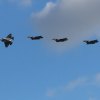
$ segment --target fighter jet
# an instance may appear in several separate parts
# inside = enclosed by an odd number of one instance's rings
[[[5,46],[5,47],[9,47],[7,46],[12,45],[14,38],[11,33],[9,35],[4,38],[1,38],[0,41],[3,42],[4,42]]]
[[[28,36],[28,38],[30,38],[32,40],[39,40],[43,38],[42,36],[34,36],[36,37],[32,36]]]
[[[86,41],[82,41],[85,42],[87,44],[95,44],[99,42],[98,40],[90,40],[92,41],[84,40]]]
[[[64,42],[68,40],[68,38],[64,38],[60,39],[51,39],[57,42]]]

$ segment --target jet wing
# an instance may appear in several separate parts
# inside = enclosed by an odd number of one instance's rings
[[[13,38],[12,34],[10,34],[5,38],[9,38],[14,40],[14,36]]]
[[[12,34],[10,34],[5,38],[12,38]]]
[[[9,43],[7,42],[4,43],[6,48],[7,47],[9,46]]]

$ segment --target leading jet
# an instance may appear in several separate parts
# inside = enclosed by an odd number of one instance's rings
[[[99,42],[98,40],[92,40],[88,41],[90,40],[84,40],[86,41],[82,41],[89,45],[90,44],[95,44]]]
[[[0,41],[3,42],[4,42],[5,46],[5,47],[9,47],[8,46],[13,44],[14,37],[13,37],[11,33],[10,34],[5,37],[6,38],[1,38]]]

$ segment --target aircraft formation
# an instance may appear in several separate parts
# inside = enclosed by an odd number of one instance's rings
[[[13,44],[14,39],[14,35],[13,37],[12,33],[9,34],[5,37],[0,39],[0,41],[4,43],[5,47],[9,47],[8,46]],[[95,44],[99,42],[96,38],[96,40],[86,40],[82,41],[84,42],[88,45],[93,44]],[[26,37],[32,40],[39,40],[45,38],[42,36],[30,36]],[[54,40],[56,42],[64,42],[70,40],[67,38],[62,38],[58,39],[54,38],[55,39],[51,39]]]

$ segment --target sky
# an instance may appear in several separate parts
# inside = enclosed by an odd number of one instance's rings
[[[100,5],[100,0],[0,0],[0,38],[4,37],[11,33],[14,35],[15,39],[13,45],[5,48],[3,43],[0,41],[0,100],[63,100],[67,100],[65,99],[72,100],[100,100],[100,60],[99,62],[100,56],[100,43],[93,45],[87,45],[82,41],[89,38],[89,40],[96,39],[100,40],[100,32],[99,28],[100,20],[100,11],[99,13]],[[44,38],[38,41],[33,41],[27,38],[27,36],[36,36],[41,34]],[[57,43],[51,39],[56,38],[63,38],[67,36],[69,40],[64,43]]]

